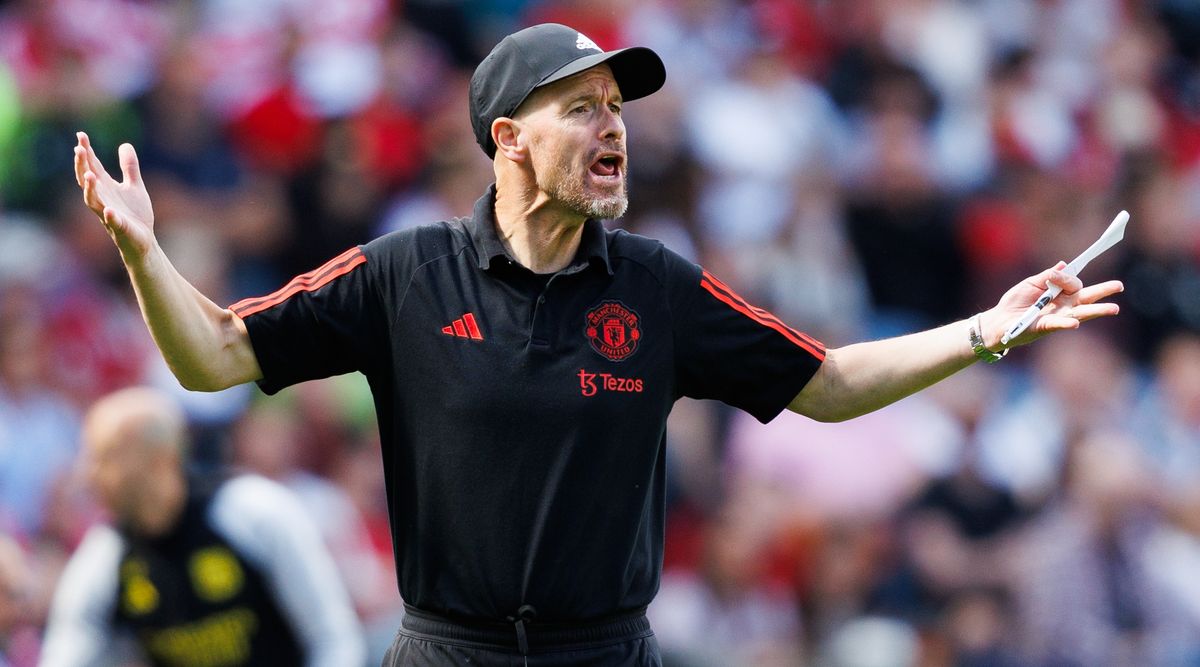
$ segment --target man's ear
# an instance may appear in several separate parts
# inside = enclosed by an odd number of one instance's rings
[[[491,126],[491,133],[492,139],[497,148],[497,153],[503,154],[509,161],[519,162],[524,160],[528,154],[521,128],[517,120],[506,117],[501,117],[494,120]]]

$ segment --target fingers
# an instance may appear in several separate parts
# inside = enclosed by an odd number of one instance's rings
[[[98,162],[91,147],[90,139],[85,132],[77,132],[77,155],[81,155],[83,164],[86,169],[94,169],[94,162]]]
[[[1036,325],[1037,330],[1044,333],[1074,329],[1079,328],[1082,320],[1066,314],[1058,313],[1041,315],[1038,319]]]
[[[1112,303],[1101,303],[1097,304],[1080,304],[1040,316],[1037,325],[1038,331],[1047,332],[1078,328],[1080,323],[1103,317],[1119,315],[1119,305]]]
[[[74,167],[77,183],[80,187],[84,187],[84,175],[87,170],[85,159],[85,151],[81,146],[77,145],[74,149]]]
[[[91,160],[95,155],[89,156],[90,146],[90,139],[85,132],[76,132],[77,144],[74,149],[74,165],[77,182],[81,187],[84,187],[84,176],[89,170],[93,170],[93,166]]]
[[[91,170],[98,178],[107,178],[111,179],[96,154],[87,134],[83,132],[77,132],[78,148],[83,148],[83,166],[85,171]]]
[[[1071,276],[1063,271],[1067,266],[1065,262],[1059,261],[1055,266],[1027,279],[1028,283],[1040,290],[1046,290],[1049,283],[1059,286],[1064,294],[1071,295],[1083,288],[1082,282],[1077,277]]]
[[[1120,309],[1118,304],[1109,302],[1095,302],[1119,292],[1123,289],[1121,282],[1115,280],[1086,288],[1078,293],[1073,303],[1060,305],[1052,312],[1043,314],[1038,321],[1040,331],[1052,331],[1077,328],[1080,323],[1099,318],[1118,315]]]
[[[77,182],[82,189],[84,202],[92,211],[104,218],[104,210],[114,194],[118,184],[110,177],[95,153],[88,136],[85,132],[76,132],[77,144],[74,149],[74,166]],[[140,171],[136,154],[130,144],[124,144],[119,149],[119,159],[125,182],[140,181]]]
[[[108,204],[108,200],[111,193],[107,193],[104,185],[99,176],[89,169],[84,175],[83,197],[86,205],[95,213],[103,218],[103,211]]]
[[[77,182],[82,187],[84,183],[84,176],[89,171],[93,172],[98,178],[109,176],[91,146],[90,139],[85,132],[77,132],[77,145],[74,150],[74,164]],[[122,174],[123,182],[127,184],[136,184],[141,181],[140,168],[136,152],[133,146],[128,143],[123,143],[118,149],[119,164]]]
[[[77,143],[74,149],[74,167],[77,183],[82,188],[84,184],[84,174],[87,170],[86,153],[83,143],[86,138],[86,134],[82,132],[76,132]]]
[[[1082,281],[1077,277],[1071,276],[1056,268],[1049,271],[1049,275],[1043,285],[1048,283],[1056,285],[1062,288],[1062,293],[1069,295],[1075,294],[1083,288]]]
[[[88,170],[83,174],[83,196],[85,204],[94,212],[102,215],[104,204],[97,192],[97,177],[92,171]]]
[[[1096,318],[1117,315],[1120,307],[1114,303],[1103,302],[1103,300],[1123,291],[1123,283],[1118,280],[1112,280],[1083,288],[1074,293],[1071,298],[1064,301],[1056,301],[1055,309],[1042,316],[1039,329],[1043,331],[1050,331],[1073,328],[1080,322],[1088,321]],[[1071,321],[1077,322],[1072,326]]]
[[[1111,280],[1096,285],[1092,285],[1082,289],[1074,295],[1074,303],[1064,306],[1055,311],[1054,315],[1074,319],[1081,322],[1101,317],[1112,316],[1119,313],[1119,304],[1101,301],[1123,291],[1123,283],[1118,280]]]
[[[1112,280],[1089,286],[1080,290],[1076,294],[1077,303],[1084,304],[1091,304],[1119,293],[1123,292],[1124,288],[1123,283],[1118,280]]]
[[[1114,316],[1119,313],[1119,305],[1114,303],[1101,303],[1097,304],[1092,304],[1078,305],[1070,309],[1070,317],[1080,322],[1083,322],[1102,317]]]
[[[139,164],[136,152],[131,144],[125,143],[120,145],[118,150],[119,156],[119,160],[124,182],[128,184],[136,184],[141,180]]]

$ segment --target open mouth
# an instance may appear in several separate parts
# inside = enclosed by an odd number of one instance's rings
[[[600,177],[611,178],[619,176],[624,159],[623,156],[617,153],[602,153],[592,164],[590,168],[591,173]]]

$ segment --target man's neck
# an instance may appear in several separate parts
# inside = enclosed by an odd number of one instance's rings
[[[585,218],[557,207],[543,194],[539,193],[532,199],[503,194],[497,191],[495,210],[498,236],[505,248],[516,261],[535,273],[543,274],[554,273],[568,266],[576,254],[581,242]]]

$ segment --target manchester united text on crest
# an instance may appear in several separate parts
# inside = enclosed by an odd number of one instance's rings
[[[607,359],[614,361],[623,361],[635,352],[642,336],[639,315],[618,301],[611,300],[602,302],[588,311],[585,317],[585,333],[592,348]]]

